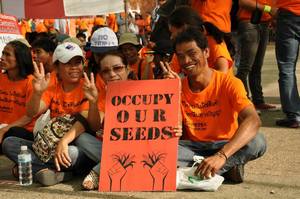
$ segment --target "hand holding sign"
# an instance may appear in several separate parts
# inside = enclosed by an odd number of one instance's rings
[[[97,102],[98,98],[98,92],[97,88],[95,84],[95,80],[94,75],[95,74],[91,73],[90,80],[88,77],[86,73],[84,71],[84,83],[83,88],[85,96],[90,102],[95,103]]]
[[[40,93],[42,93],[47,89],[50,81],[50,73],[47,73],[45,76],[45,72],[44,67],[42,63],[40,63],[40,67],[38,67],[36,62],[33,62],[34,69],[34,73],[33,74],[34,78],[32,82],[34,92],[42,94]]]

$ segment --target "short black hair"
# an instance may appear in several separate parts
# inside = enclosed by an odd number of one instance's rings
[[[40,48],[44,50],[49,53],[50,52],[52,52],[53,53],[56,47],[56,45],[51,39],[46,37],[41,37],[43,38],[40,38],[36,40],[32,43],[32,48]]]
[[[204,31],[203,27],[204,23],[202,19],[199,15],[194,9],[189,6],[179,6],[173,11],[169,17],[169,24],[177,28],[181,28],[185,26],[185,25],[199,28],[202,31]]]
[[[194,27],[190,27],[188,28],[177,35],[174,41],[174,47],[176,52],[176,47],[177,45],[182,43],[195,41],[198,47],[203,50],[206,48],[208,48],[208,42],[206,37],[203,32],[200,31],[199,28]]]
[[[17,66],[19,69],[19,74],[22,78],[26,78],[28,75],[33,73],[33,64],[32,60],[31,51],[29,47],[23,43],[19,41],[12,41],[7,44],[13,47],[16,60],[17,64]]]

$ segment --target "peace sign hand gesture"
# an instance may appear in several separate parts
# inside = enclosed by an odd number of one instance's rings
[[[163,72],[162,75],[163,73],[163,79],[180,79],[179,75],[176,72],[172,71],[171,67],[170,67],[169,63],[165,62],[162,62],[161,60],[160,65]]]
[[[94,75],[92,72],[91,75],[90,80],[88,77],[86,73],[84,71],[84,84],[83,88],[85,96],[90,102],[95,103],[98,101],[98,92],[97,88],[95,84],[95,80]]]
[[[33,78],[34,76],[32,83],[34,92],[42,94],[40,93],[42,93],[47,89],[50,81],[50,73],[47,73],[45,76],[45,71],[42,63],[40,63],[40,67],[38,67],[36,62],[33,62],[34,69]]]

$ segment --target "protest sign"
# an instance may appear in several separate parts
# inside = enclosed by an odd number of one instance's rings
[[[178,138],[174,136],[173,127],[178,127],[180,108],[179,79],[169,79],[167,80],[153,80],[123,81],[113,82],[108,85],[106,98],[104,130],[100,175],[99,190],[102,191],[176,191],[176,170]]]
[[[22,36],[20,33],[20,31],[17,23],[17,19],[13,16],[0,14],[0,56],[2,55],[2,51],[6,44],[11,41],[18,38],[21,38]]]

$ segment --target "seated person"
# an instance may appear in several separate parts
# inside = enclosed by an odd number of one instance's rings
[[[188,76],[182,80],[181,106],[183,125],[183,133],[182,138],[179,142],[178,162],[180,166],[191,166],[194,155],[200,155],[205,157],[196,170],[194,174],[207,178],[216,174],[224,175],[226,179],[230,180],[237,183],[243,182],[244,166],[248,161],[253,160],[263,155],[266,150],[266,143],[263,135],[257,133],[261,123],[259,118],[251,101],[247,98],[245,89],[241,81],[234,77],[215,70],[209,67],[207,60],[209,54],[208,43],[205,35],[196,28],[189,28],[178,34],[175,40],[175,50],[181,69]],[[169,65],[161,63],[166,78],[179,78],[177,74],[171,70]]]
[[[34,63],[34,79],[32,82],[33,93],[26,106],[27,116],[31,118],[46,111],[49,108],[51,112],[51,118],[62,116],[66,114],[70,114],[74,115],[79,113],[86,117],[87,121],[91,120],[96,117],[92,112],[88,112],[90,106],[94,103],[85,97],[85,92],[83,89],[84,81],[82,77],[83,73],[83,63],[84,59],[82,51],[78,45],[66,42],[56,47],[53,56],[53,62],[56,69],[58,82],[53,87],[50,80],[50,73],[45,74],[43,65],[38,66]],[[47,186],[56,184],[70,177],[71,171],[79,172],[84,172],[85,168],[89,170],[89,160],[82,152],[79,148],[73,145],[68,146],[67,140],[73,136],[72,131],[67,133],[60,140],[56,148],[55,156],[46,162],[42,161],[35,153],[32,147],[33,142],[16,137],[9,137],[5,139],[2,146],[4,154],[10,159],[17,164],[20,147],[25,144],[32,157],[32,172],[36,180],[43,185]],[[73,125],[75,129],[80,128],[82,125],[78,120]],[[17,166],[13,173],[18,178],[17,170]],[[70,171],[66,173],[62,171]]]
[[[15,136],[29,140],[33,140],[33,135],[31,132],[35,123],[31,123],[31,118],[26,116],[26,103],[29,99],[32,92],[31,83],[33,70],[33,66],[30,48],[20,41],[12,41],[7,43],[2,52],[0,63],[0,70],[4,72],[0,72],[0,118],[0,154],[2,153],[2,149],[1,145],[4,139],[11,136]],[[21,126],[22,127],[26,128],[26,131],[20,130]]]

